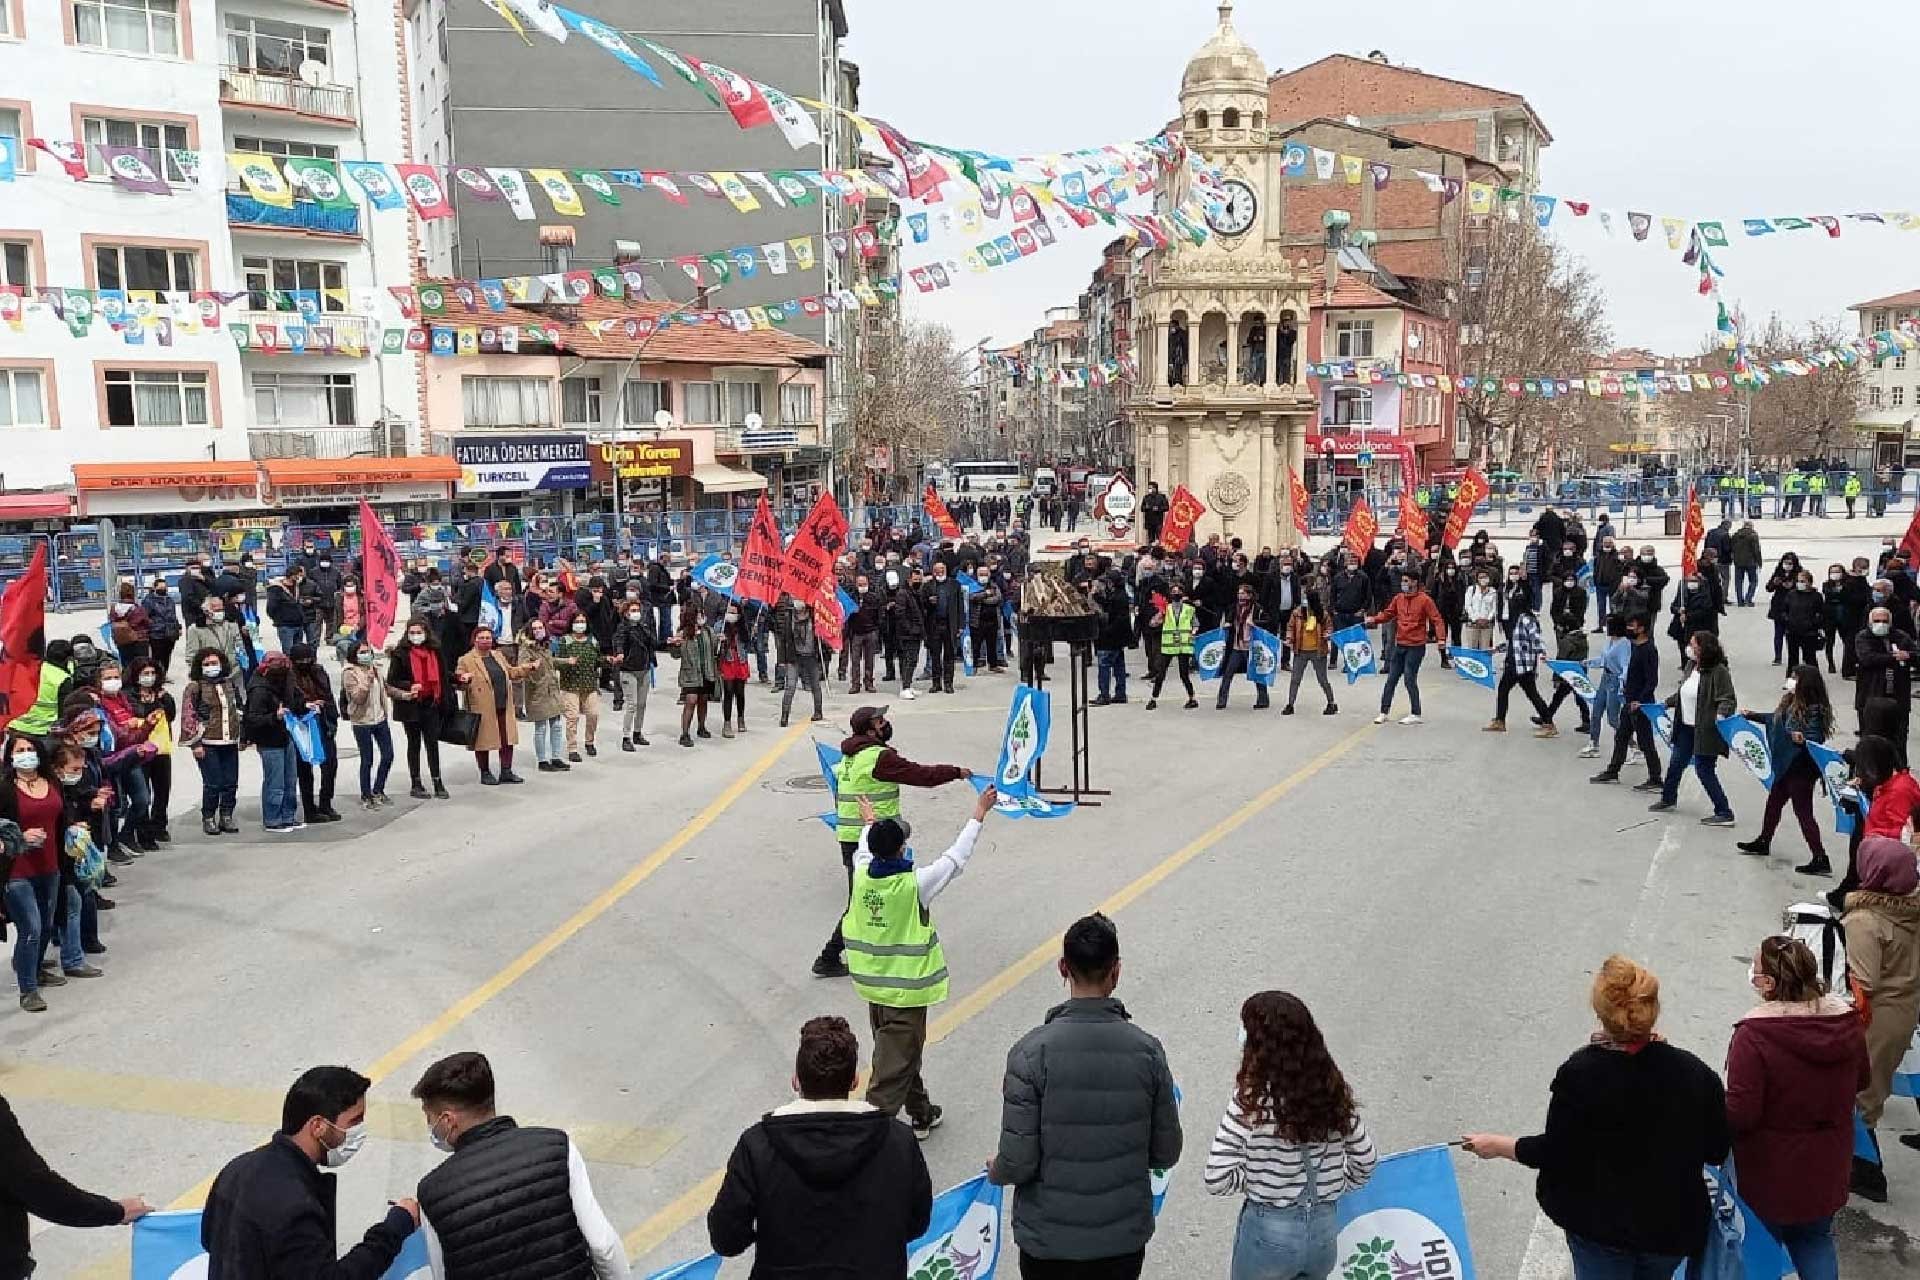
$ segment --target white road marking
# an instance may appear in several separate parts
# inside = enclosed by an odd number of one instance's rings
[[[1518,1280],[1565,1280],[1572,1272],[1571,1256],[1563,1232],[1543,1212],[1537,1211],[1518,1271]],[[1638,949],[1642,929],[1659,911],[1648,909],[1666,901],[1665,887],[1660,883],[1660,872],[1666,859],[1679,847],[1675,828],[1669,824],[1663,832],[1643,881],[1627,930],[1624,950],[1630,954]]]

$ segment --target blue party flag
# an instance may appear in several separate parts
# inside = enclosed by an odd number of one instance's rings
[[[1733,758],[1741,764],[1766,788],[1771,788],[1774,776],[1774,769],[1765,729],[1744,717],[1736,715],[1719,718],[1717,722],[1720,735],[1726,743]]]
[[[1452,646],[1448,651],[1453,669],[1461,678],[1490,689],[1498,687],[1498,676],[1491,651]]]
[[[1193,639],[1195,654],[1195,667],[1202,680],[1212,680],[1220,678],[1227,657],[1227,634],[1224,628],[1216,628],[1207,632],[1196,635]]]
[[[1371,640],[1364,626],[1354,625],[1333,633],[1331,639],[1348,684],[1354,684],[1361,676],[1379,674]]]

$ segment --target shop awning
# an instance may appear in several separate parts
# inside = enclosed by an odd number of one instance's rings
[[[24,492],[0,494],[0,521],[18,521],[63,518],[72,513],[72,497],[64,492],[49,493]]]
[[[707,493],[727,493],[766,490],[767,484],[765,476],[753,471],[717,463],[696,463],[693,470],[693,477]]]
[[[256,465],[252,462],[205,462],[201,463],[74,463],[73,470],[77,489],[82,491],[99,490],[156,488],[254,486],[257,482]]]
[[[458,481],[461,477],[461,468],[456,459],[442,454],[404,457],[372,457],[337,459],[284,459],[263,461],[258,465],[274,485],[368,485]]]

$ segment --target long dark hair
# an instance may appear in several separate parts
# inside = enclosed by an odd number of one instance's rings
[[[1693,633],[1692,639],[1698,651],[1698,665],[1703,669],[1724,665],[1726,661],[1724,649],[1717,635],[1708,631],[1702,630]]]
[[[1833,712],[1829,694],[1818,667],[1809,663],[1795,665],[1789,673],[1795,687],[1789,692],[1785,692],[1777,710],[1778,714],[1789,715],[1804,724],[1816,713],[1825,723],[1832,724]]]
[[[1331,1056],[1310,1011],[1295,995],[1282,991],[1262,991],[1247,998],[1240,1012],[1247,1039],[1236,1081],[1235,1102],[1250,1126],[1270,1125],[1281,1139],[1294,1143],[1336,1141],[1345,1135],[1354,1125],[1356,1106],[1351,1090]]]
[[[1870,794],[1901,769],[1895,748],[1889,739],[1878,735],[1865,735],[1860,738],[1850,754],[1854,774]]]

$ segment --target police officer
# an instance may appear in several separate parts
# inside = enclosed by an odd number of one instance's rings
[[[837,836],[851,889],[854,858],[860,841],[863,802],[872,804],[877,818],[900,818],[900,787],[937,787],[969,776],[971,771],[962,766],[916,764],[889,747],[894,730],[887,716],[887,706],[857,708],[850,719],[851,735],[841,743],[842,758],[835,771]],[[843,957],[843,931],[838,922],[810,971],[818,977],[846,977],[850,971]]]
[[[925,1139],[942,1122],[942,1109],[932,1103],[920,1074],[926,1037],[928,1008],[946,999],[949,975],[941,942],[930,916],[929,905],[962,871],[971,856],[983,822],[998,798],[991,784],[979,794],[973,812],[953,845],[928,863],[917,866],[908,842],[912,828],[900,818],[878,818],[874,800],[864,795],[858,805],[864,827],[854,853],[851,893],[842,926],[855,992],[868,1003],[873,1043],[871,1072],[866,1101],[890,1117],[904,1109],[917,1138]]]

